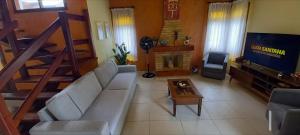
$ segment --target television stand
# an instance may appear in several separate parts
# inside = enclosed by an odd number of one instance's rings
[[[265,100],[268,101],[273,89],[276,88],[300,88],[300,81],[299,79],[297,80],[292,77],[284,75],[282,77],[278,77],[279,72],[254,63],[249,64],[245,63],[235,63],[230,66],[230,70],[229,73],[231,77],[230,82],[234,79],[238,80],[242,83],[247,87],[249,87],[251,91],[255,93],[261,97]]]

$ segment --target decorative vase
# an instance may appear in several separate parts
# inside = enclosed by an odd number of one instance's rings
[[[184,43],[185,46],[189,45],[190,41],[191,40],[185,40]]]

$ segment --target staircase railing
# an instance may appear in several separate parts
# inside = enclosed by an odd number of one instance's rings
[[[44,88],[47,84],[50,79],[54,74],[56,70],[63,61],[66,54],[65,51],[61,51],[57,56],[52,65],[51,65],[49,69],[46,73],[41,79],[35,87],[30,93],[28,97],[25,100],[14,117],[15,124],[18,126],[21,121],[24,117],[26,113],[27,113],[34,102],[39,94],[41,93]]]
[[[69,27],[68,18],[73,19],[81,20],[85,20],[88,18],[80,16],[68,14],[64,12],[59,12],[59,16],[45,31],[40,34],[37,38],[26,50],[22,51],[16,56],[1,70],[0,75],[0,94],[3,89],[6,85],[13,77],[18,70],[36,53],[59,28],[62,28],[66,45],[64,50],[59,53],[56,57],[54,61],[48,70],[45,74],[36,85],[14,116],[10,113],[5,103],[4,98],[0,95],[0,123],[1,131],[6,135],[20,135],[18,128],[19,124],[31,107],[39,94],[40,94],[56,71],[61,63],[62,63],[64,59],[68,54],[68,58],[71,62],[73,69],[72,68],[73,74],[77,77],[79,77],[79,71],[76,53],[75,54],[74,44]],[[9,33],[13,31],[17,24],[15,23],[8,24],[4,24],[4,29],[0,31],[0,40],[5,37],[9,36]],[[7,4],[5,0],[0,0],[0,4]],[[92,43],[89,38],[88,43]],[[6,10],[2,8],[1,10]]]
[[[83,10],[83,15],[67,14],[68,18],[68,19],[82,22],[85,22],[86,32],[86,33],[88,36],[88,38],[86,39],[73,40],[74,45],[88,44],[90,46],[88,46],[91,53],[91,57],[94,58],[96,58],[95,48],[94,47],[91,38],[92,40],[92,37],[90,29],[91,29],[90,22],[89,14],[87,10]]]

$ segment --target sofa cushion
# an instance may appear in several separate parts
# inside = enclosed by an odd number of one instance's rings
[[[112,79],[117,73],[118,72],[118,68],[114,61],[110,60],[106,62],[95,69],[94,71],[97,77],[97,78],[102,86],[104,89]]]
[[[41,122],[37,124],[31,129],[30,130],[30,135],[110,135],[108,126],[107,122],[97,121],[54,121],[50,122]]]
[[[78,107],[74,104],[72,100],[65,92],[62,92],[56,95],[46,102],[46,106],[51,113],[57,118],[55,119],[62,120],[77,120],[81,118],[82,114]]]
[[[209,53],[209,54],[207,63],[212,64],[216,64],[223,65],[224,63],[224,61],[226,57],[226,55],[224,54],[219,53],[215,52],[213,52]]]
[[[126,73],[118,73],[112,80],[106,88],[106,89],[111,90],[119,90],[121,89],[126,90],[130,88],[132,86],[130,85],[135,85],[136,79],[136,72],[128,72]]]
[[[89,72],[74,82],[68,87],[65,90],[71,98],[76,105],[77,105],[83,115],[85,112],[95,99],[102,90],[102,88],[95,75],[94,72]]]
[[[44,108],[43,108],[37,112],[37,114],[39,117],[40,121],[55,121],[56,119],[49,111],[45,106]]]
[[[95,101],[82,117],[81,120],[89,120],[104,121],[108,121],[111,133],[113,135],[116,131],[120,122],[122,115],[126,116],[127,112],[126,108],[126,104],[130,104],[130,100],[132,97],[134,90],[104,90]]]

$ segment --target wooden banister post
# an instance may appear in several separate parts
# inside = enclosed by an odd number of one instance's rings
[[[6,106],[5,102],[2,96],[0,94],[0,124],[1,132],[5,133],[3,134],[6,135],[20,135],[19,131],[13,120],[11,115],[7,107]]]
[[[59,14],[59,19],[61,24],[64,37],[66,46],[67,52],[73,68],[73,73],[75,77],[80,77],[78,61],[77,60],[77,56],[74,48],[72,36],[70,30],[68,19],[68,15],[63,11],[61,11],[57,14]]]
[[[85,21],[86,25],[86,32],[88,35],[89,43],[89,47],[91,52],[91,56],[94,58],[96,58],[96,54],[94,46],[92,41],[91,26],[90,21],[89,14],[87,9],[85,9],[84,11],[83,9],[83,13],[86,23]]]

